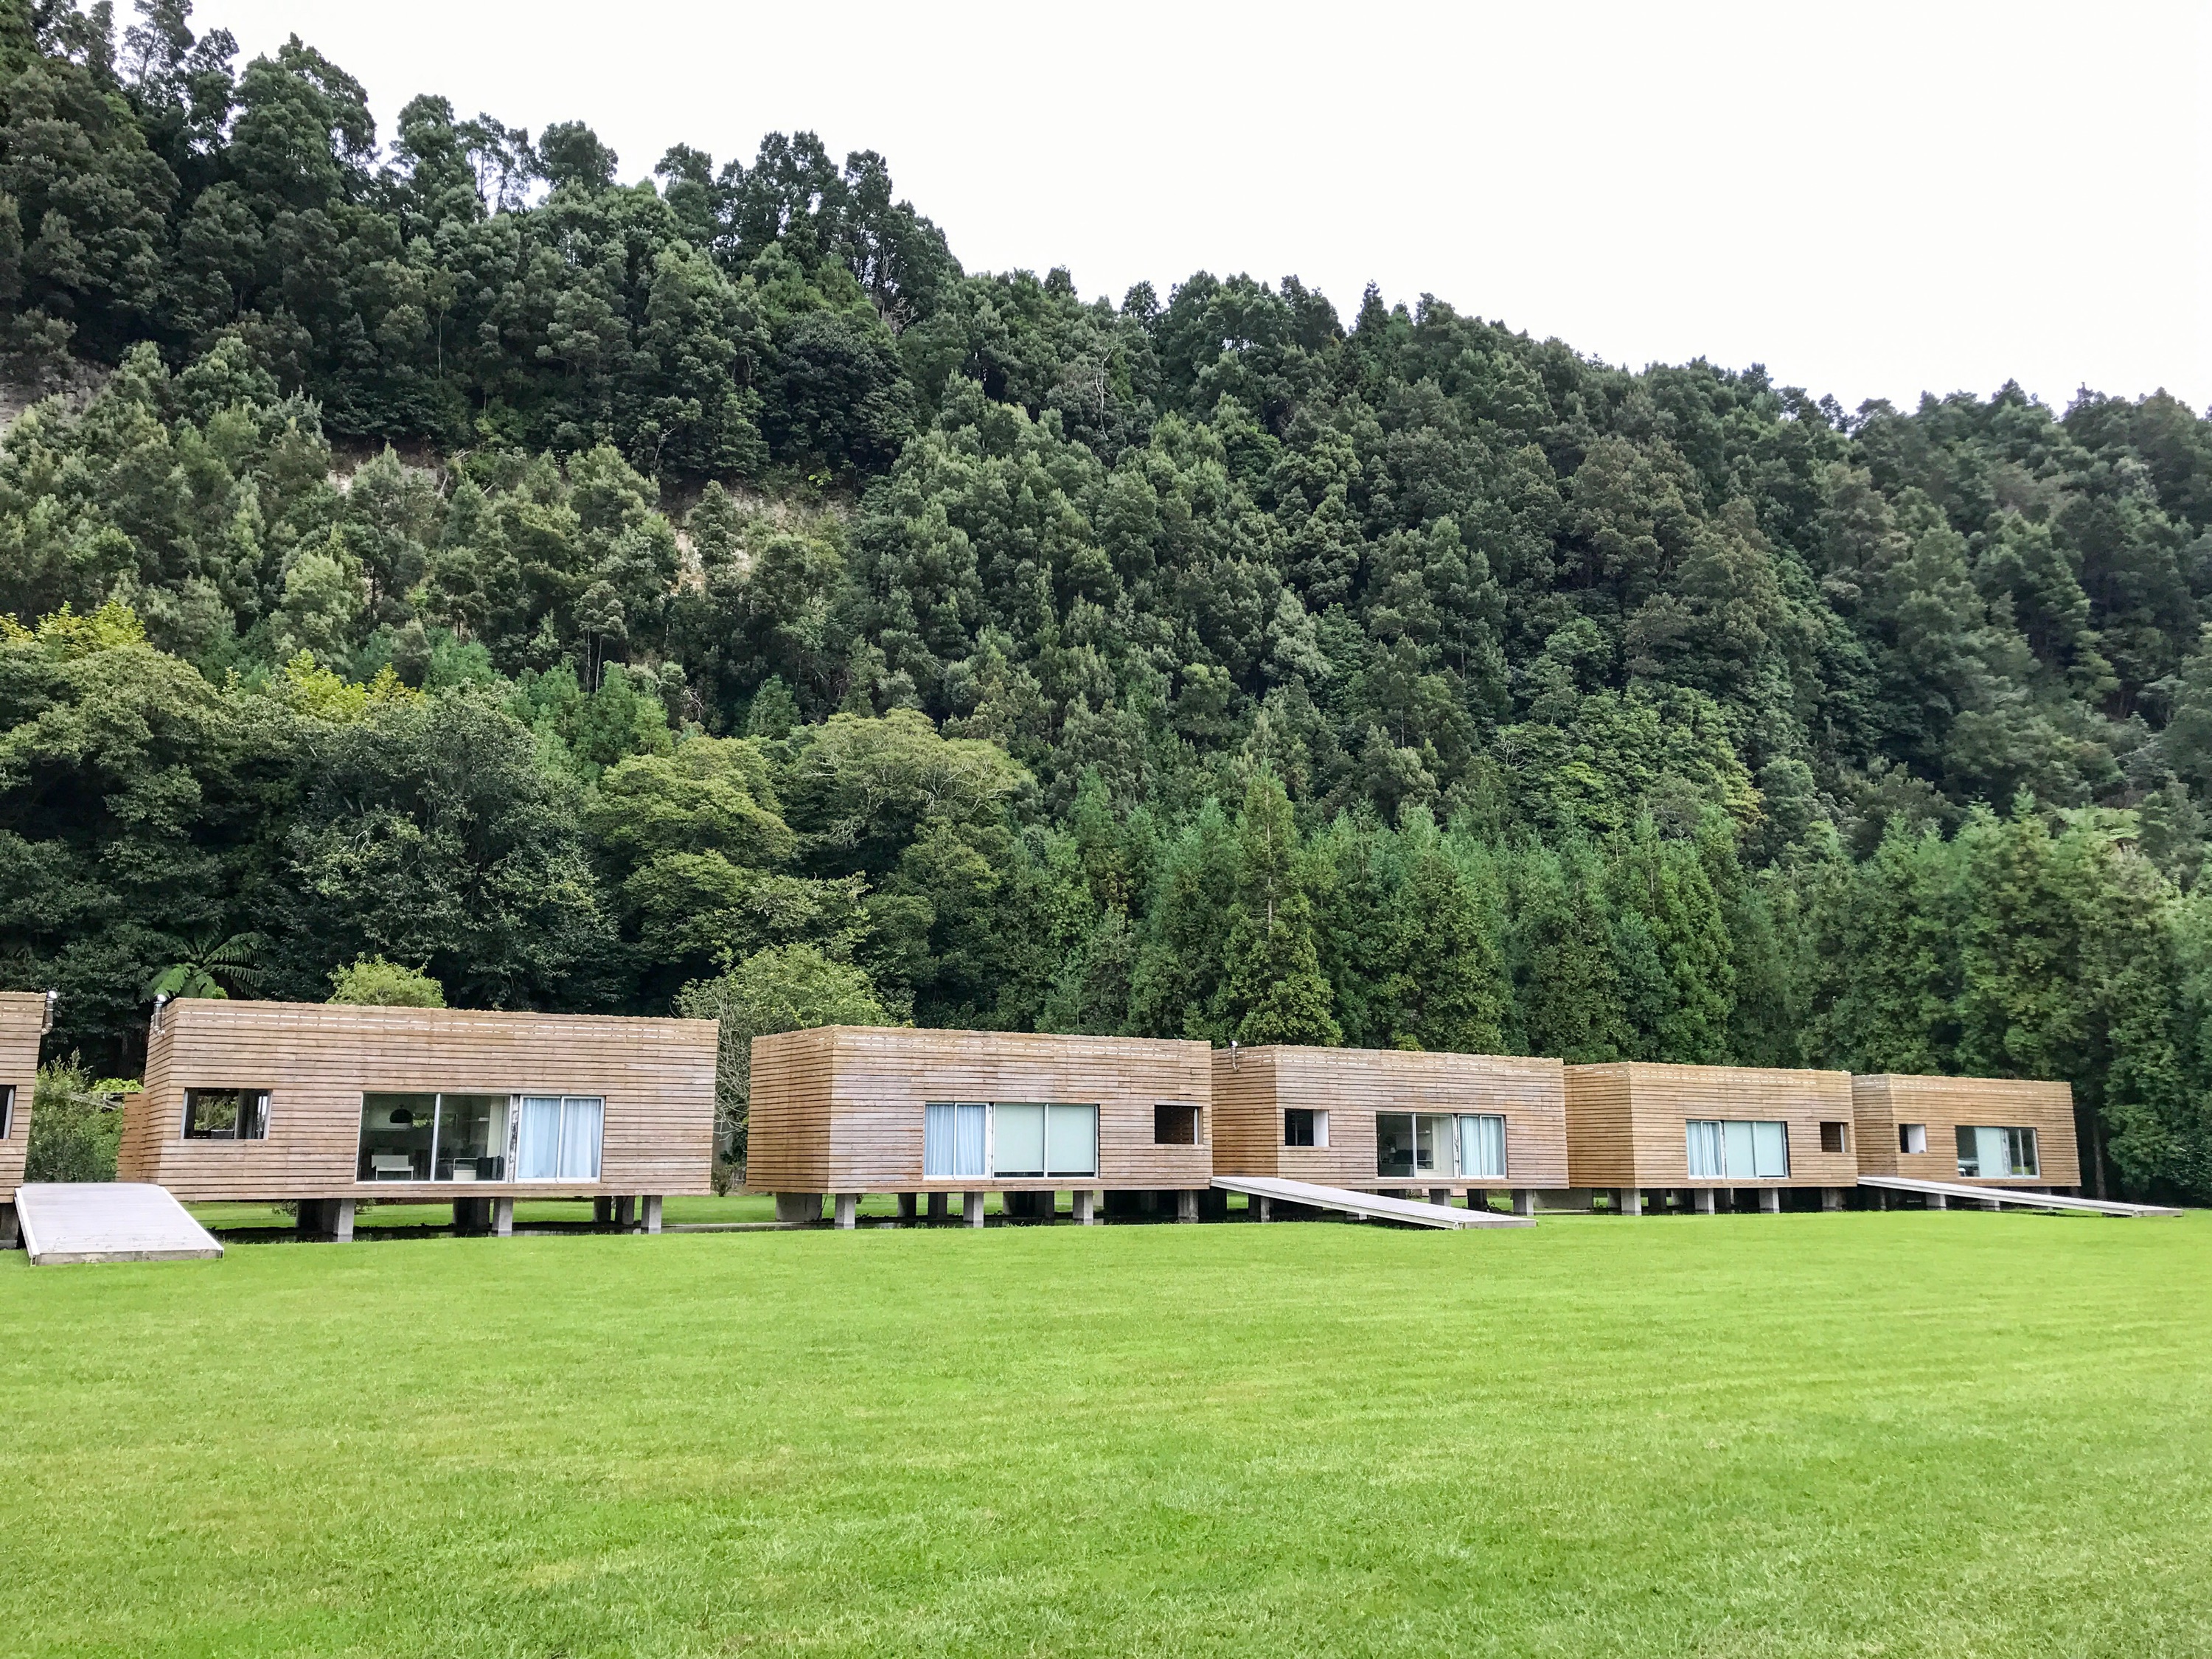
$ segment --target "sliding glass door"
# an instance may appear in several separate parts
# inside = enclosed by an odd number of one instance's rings
[[[596,1182],[599,1177],[605,1102],[602,1097],[529,1096],[521,1097],[517,1152],[517,1178],[525,1181]]]

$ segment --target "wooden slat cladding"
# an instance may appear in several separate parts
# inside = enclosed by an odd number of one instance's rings
[[[711,1190],[716,1028],[710,1021],[189,1000],[169,1003],[149,1042],[145,1091],[129,1104],[119,1160],[120,1179],[155,1182],[189,1201],[350,1197],[393,1201],[467,1198],[704,1194]],[[599,1181],[361,1183],[356,1180],[362,1093],[433,1091],[599,1096],[605,1100]],[[184,1093],[187,1088],[268,1088],[270,1091],[267,1139],[184,1140]]]
[[[1566,1184],[1569,1159],[1565,1069],[1557,1060],[1442,1053],[1272,1045],[1212,1054],[1216,1168],[1221,1174],[1267,1176],[1354,1189],[1557,1188]],[[1478,1180],[1448,1176],[1381,1176],[1376,1170],[1376,1115],[1379,1112],[1483,1113],[1505,1119],[1506,1172],[1503,1178]],[[1328,1112],[1328,1146],[1284,1146],[1284,1112],[1296,1109]]]
[[[13,1085],[15,1096],[8,1135],[0,1140],[0,1201],[11,1201],[15,1187],[22,1178],[28,1144],[46,1002],[42,993],[0,992],[0,1089]]]
[[[1821,1150],[1820,1125],[1853,1122],[1853,1091],[1850,1074],[1840,1072],[1636,1063],[1566,1066],[1570,1184],[1575,1187],[1848,1187],[1856,1184],[1858,1165],[1850,1147],[1837,1153]],[[1685,1123],[1690,1119],[1784,1121],[1787,1126],[1790,1175],[1784,1179],[1688,1178]]]
[[[1209,1048],[1194,1042],[895,1028],[838,1026],[757,1037],[752,1049],[747,1187],[755,1191],[824,1192],[1091,1189],[1157,1190],[1206,1187],[1212,1176],[1211,1109],[1201,1109],[1200,1143],[1182,1146],[1153,1145],[1155,1105],[1167,1103],[1210,1108]],[[1097,1104],[1099,1172],[1094,1179],[923,1179],[924,1105],[951,1101]]]
[[[1893,1074],[1861,1074],[1851,1079],[1860,1169],[1866,1174],[1980,1185],[2075,1188],[2081,1184],[2071,1085],[2057,1082]],[[2041,1170],[2036,1177],[1965,1178],[1958,1175],[1955,1132],[1962,1125],[2034,1128]],[[1927,1151],[1915,1155],[1900,1151],[1899,1126],[1913,1122],[1925,1126]]]

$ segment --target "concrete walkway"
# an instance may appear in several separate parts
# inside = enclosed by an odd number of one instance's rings
[[[17,1188],[15,1201],[26,1248],[33,1265],[221,1258],[224,1248],[161,1186],[145,1183],[29,1183]]]
[[[1431,1228],[1446,1229],[1534,1227],[1534,1218],[1502,1215],[1483,1209],[1468,1209],[1390,1197],[1377,1194],[1271,1177],[1215,1176],[1211,1184],[1216,1188],[1273,1202],[1285,1202],[1348,1213],[1366,1219],[1381,1219]]]
[[[1904,1177],[1861,1175],[1857,1183],[1863,1187],[1936,1197],[1964,1203],[1993,1203],[1998,1206],[2082,1212],[2130,1218],[2179,1218],[2184,1212],[2177,1208],[2087,1199],[1962,1183],[1933,1182]]]

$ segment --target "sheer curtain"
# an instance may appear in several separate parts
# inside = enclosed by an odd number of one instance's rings
[[[1701,1180],[1721,1179],[1723,1174],[1720,1124],[1714,1121],[1688,1121],[1686,1125],[1687,1178]]]
[[[559,1173],[562,1103],[559,1097],[525,1097],[522,1102],[518,1161],[518,1178],[523,1180],[545,1180],[556,1178]]]
[[[560,1150],[560,1176],[562,1179],[597,1181],[599,1174],[604,1108],[600,1097],[567,1097],[563,1100]]]
[[[1470,1179],[1501,1179],[1505,1174],[1505,1124],[1501,1115],[1462,1115],[1459,1121],[1461,1140],[1461,1173]]]

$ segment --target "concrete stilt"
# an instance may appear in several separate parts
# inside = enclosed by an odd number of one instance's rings
[[[933,1221],[942,1221],[949,1217],[949,1194],[942,1191],[933,1191],[927,1195],[927,1217]]]
[[[331,1217],[330,1232],[331,1239],[337,1243],[350,1243],[354,1236],[356,1200],[350,1198],[343,1198],[334,1201],[334,1213]]]
[[[1272,1200],[1264,1195],[1251,1200],[1255,1211],[1255,1218],[1262,1223],[1272,1221]]]
[[[621,1195],[613,1200],[613,1221],[615,1225],[627,1231],[635,1224],[635,1200],[632,1195]]]
[[[11,1203],[0,1204],[0,1249],[11,1249],[17,1248],[20,1242],[20,1227],[15,1205]]]
[[[980,1228],[985,1225],[985,1194],[978,1190],[963,1194],[963,1218],[965,1224],[972,1228]]]
[[[661,1194],[645,1195],[641,1200],[641,1227],[645,1233],[657,1235],[662,1231],[664,1200]]]
[[[592,1200],[593,1208],[592,1218],[595,1224],[608,1225],[613,1218],[613,1199],[602,1196]]]
[[[503,1197],[493,1200],[492,1230],[495,1237],[505,1237],[512,1236],[514,1226],[514,1199],[509,1197]]]
[[[1179,1223],[1196,1223],[1199,1219],[1199,1193],[1194,1189],[1179,1189],[1176,1194],[1176,1218]]]
[[[787,1224],[818,1221],[821,1218],[822,1195],[818,1193],[795,1193],[778,1192],[775,1195],[776,1221]]]
[[[1625,1216],[1641,1216],[1643,1210],[1643,1194],[1639,1187],[1615,1189],[1614,1203],[1617,1212]]]
[[[1094,1193],[1090,1189],[1076,1189],[1072,1195],[1073,1219],[1078,1225],[1094,1225]]]
[[[1521,1188],[1512,1190],[1512,1211],[1516,1217],[1533,1217],[1535,1212],[1535,1189]]]
[[[1450,1189],[1443,1188],[1434,1188],[1428,1189],[1427,1199],[1430,1203],[1445,1207],[1450,1207],[1452,1197]]]
[[[1781,1210],[1781,1189],[1770,1187],[1759,1190],[1759,1208],[1763,1213],[1779,1213]]]
[[[1824,1211],[1841,1211],[1844,1203],[1844,1189],[1838,1188],[1823,1188],[1821,1191],[1821,1204]]]
[[[1056,1221],[1058,1197],[1057,1191],[1046,1191],[1035,1195],[1036,1206],[1035,1218],[1048,1223]]]
[[[1942,1194],[1930,1194],[1926,1195],[1925,1202],[1926,1207],[1931,1210],[1942,1210],[1948,1208],[1948,1197]]]
[[[911,1221],[916,1218],[917,1206],[917,1194],[910,1192],[898,1194],[898,1216],[902,1220]]]
[[[1695,1212],[1703,1215],[1712,1215],[1716,1213],[1717,1205],[1715,1190],[1710,1188],[1693,1188],[1692,1205]]]
[[[1984,1199],[1979,1201],[1979,1206],[1982,1210],[1993,1212],[2001,1210],[2002,1206],[1996,1199]]]
[[[839,1230],[853,1230],[856,1224],[858,1194],[851,1193],[839,1193],[835,1195],[834,1224]]]

